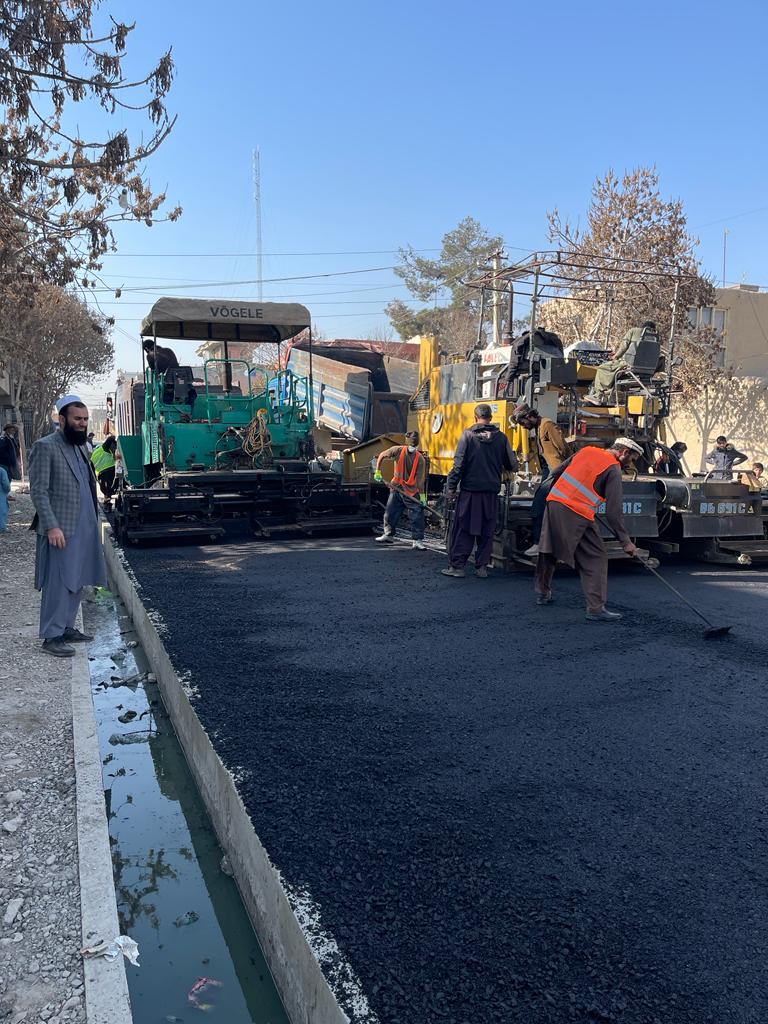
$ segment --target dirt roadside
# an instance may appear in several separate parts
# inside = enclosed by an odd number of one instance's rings
[[[71,663],[43,654],[37,635],[39,595],[33,588],[35,537],[27,530],[34,511],[28,495],[15,493],[7,531],[0,535],[0,1020],[5,1024],[42,1021],[52,1024],[85,1024],[83,967],[79,954],[81,934],[71,696]]]

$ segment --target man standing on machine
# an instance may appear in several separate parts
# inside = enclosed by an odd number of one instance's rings
[[[378,484],[384,481],[380,469],[382,461],[389,458],[395,461],[394,471],[390,484],[390,493],[384,515],[384,532],[374,540],[378,543],[393,544],[398,521],[405,510],[409,513],[413,549],[424,550],[425,515],[424,510],[427,501],[426,488],[426,460],[418,449],[419,435],[415,430],[406,433],[406,446],[393,446],[381,452],[376,459],[374,479]]]
[[[534,495],[531,511],[532,515],[532,545],[524,552],[528,557],[538,556],[538,545],[543,521],[547,495],[552,483],[552,474],[571,454],[571,450],[560,429],[554,420],[541,416],[539,412],[526,404],[516,406],[514,413],[515,422],[527,430],[535,430],[537,446],[541,467],[542,479]]]
[[[178,368],[179,364],[175,353],[171,348],[157,345],[152,338],[145,338],[141,344],[146,354],[146,359],[149,366],[157,375],[166,373],[169,368]]]
[[[628,469],[643,450],[637,443],[627,437],[619,437],[608,450],[588,445],[563,463],[555,472],[548,496],[541,536],[534,584],[537,604],[546,605],[552,602],[552,582],[556,565],[560,562],[578,570],[586,602],[586,619],[591,622],[613,622],[622,618],[621,613],[606,610],[608,558],[605,546],[595,519],[598,508],[604,503],[606,521],[628,555],[636,555],[637,549],[626,531],[622,508],[622,470]]]

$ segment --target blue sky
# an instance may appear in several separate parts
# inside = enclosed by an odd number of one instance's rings
[[[104,309],[117,318],[117,366],[139,366],[137,324],[156,296],[184,284],[183,295],[256,296],[256,285],[210,285],[256,277],[252,150],[261,148],[265,254],[320,253],[325,255],[264,255],[265,279],[392,266],[398,245],[439,248],[441,236],[468,213],[521,250],[546,246],[546,211],[555,206],[575,219],[584,212],[595,175],[656,163],[664,195],[682,198],[706,269],[721,278],[723,229],[729,228],[727,279],[768,285],[764,239],[768,228],[768,134],[765,130],[767,4],[748,1],[722,5],[700,0],[526,4],[515,2],[347,2],[268,4],[224,0],[215,8],[199,0],[177,4],[127,0],[107,7],[138,26],[130,39],[130,66],[144,69],[171,44],[178,73],[168,104],[179,124],[148,166],[149,179],[185,208],[177,224],[120,227],[117,254],[106,256],[102,276],[107,287],[123,286],[122,300],[99,292]],[[388,269],[346,276],[264,284],[264,298],[304,301],[326,337],[360,337],[386,322],[381,309],[391,297],[408,295]]]

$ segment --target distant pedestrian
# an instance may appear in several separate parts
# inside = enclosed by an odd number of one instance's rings
[[[393,475],[389,485],[390,493],[384,515],[384,532],[374,540],[378,543],[393,543],[398,523],[404,511],[409,514],[413,549],[424,550],[425,518],[424,510],[427,502],[426,485],[426,459],[418,449],[419,435],[415,430],[406,434],[406,445],[393,446],[379,453],[375,464],[374,481],[381,483],[383,478],[380,468],[384,459],[393,459],[395,463]]]
[[[5,532],[7,528],[8,515],[9,511],[9,498],[11,486],[9,475],[4,467],[0,465],[0,532]]]
[[[658,449],[659,454],[655,460],[653,468],[654,475],[669,475],[678,476],[685,475],[685,468],[683,462],[683,457],[687,449],[687,445],[683,442],[675,442],[669,450],[670,455],[663,449]]]
[[[764,465],[759,462],[753,462],[752,472],[755,479],[764,482]]]
[[[97,446],[96,445],[94,432],[92,431],[88,433],[85,447],[88,454],[91,455]]]
[[[503,472],[516,472],[519,467],[518,460],[507,437],[492,420],[492,410],[488,404],[479,404],[475,409],[475,424],[463,432],[456,448],[453,467],[448,475],[446,493],[449,502],[455,501],[448,551],[449,567],[441,570],[443,575],[458,578],[465,578],[465,566],[475,544],[475,574],[482,578],[487,578],[497,520],[499,494]]]
[[[88,641],[93,638],[74,627],[85,586],[105,586],[106,573],[99,535],[95,473],[85,450],[89,411],[78,396],[70,394],[56,402],[60,429],[36,442],[30,453],[30,490],[36,513],[32,526],[37,532],[35,587],[42,590],[40,634],[45,652],[58,657],[72,657],[75,653],[71,643]]]
[[[723,434],[716,438],[716,447],[707,454],[706,463],[715,466],[710,475],[713,480],[731,480],[733,468],[748,460],[748,456],[738,451]]]
[[[546,605],[552,602],[552,582],[557,562],[562,563],[578,570],[586,602],[587,621],[610,622],[621,619],[621,613],[608,611],[605,606],[607,598],[607,555],[605,545],[595,520],[597,511],[601,504],[605,503],[605,518],[617,535],[625,552],[631,556],[638,552],[627,532],[623,517],[621,469],[628,468],[643,451],[639,444],[627,438],[620,436],[608,450],[587,445],[561,465],[554,475],[554,482],[548,496],[534,583],[537,604]]]
[[[3,431],[0,435],[0,466],[4,469],[11,480],[20,478],[19,461],[18,430],[17,425],[8,423],[4,426]]]
[[[104,500],[104,509],[111,509],[112,505],[111,499],[115,489],[116,469],[116,458],[117,440],[113,435],[109,435],[102,444],[96,447],[90,456]]]
[[[556,422],[549,418],[541,416],[539,412],[525,403],[516,407],[514,413],[515,422],[525,429],[536,431],[536,439],[542,478],[535,492],[531,508],[532,522],[531,530],[533,544],[524,552],[528,557],[538,556],[538,547],[544,515],[547,495],[552,484],[552,474],[572,453],[570,448]]]

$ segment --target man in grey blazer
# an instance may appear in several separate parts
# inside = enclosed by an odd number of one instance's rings
[[[88,425],[88,409],[78,396],[70,394],[56,402],[60,429],[37,441],[32,447],[29,462],[30,490],[36,513],[32,526],[37,532],[35,587],[42,591],[40,630],[44,651],[58,657],[72,657],[75,652],[71,644],[94,639],[74,627],[85,585],[102,586],[106,584],[106,573],[99,535],[95,476],[85,448]]]

